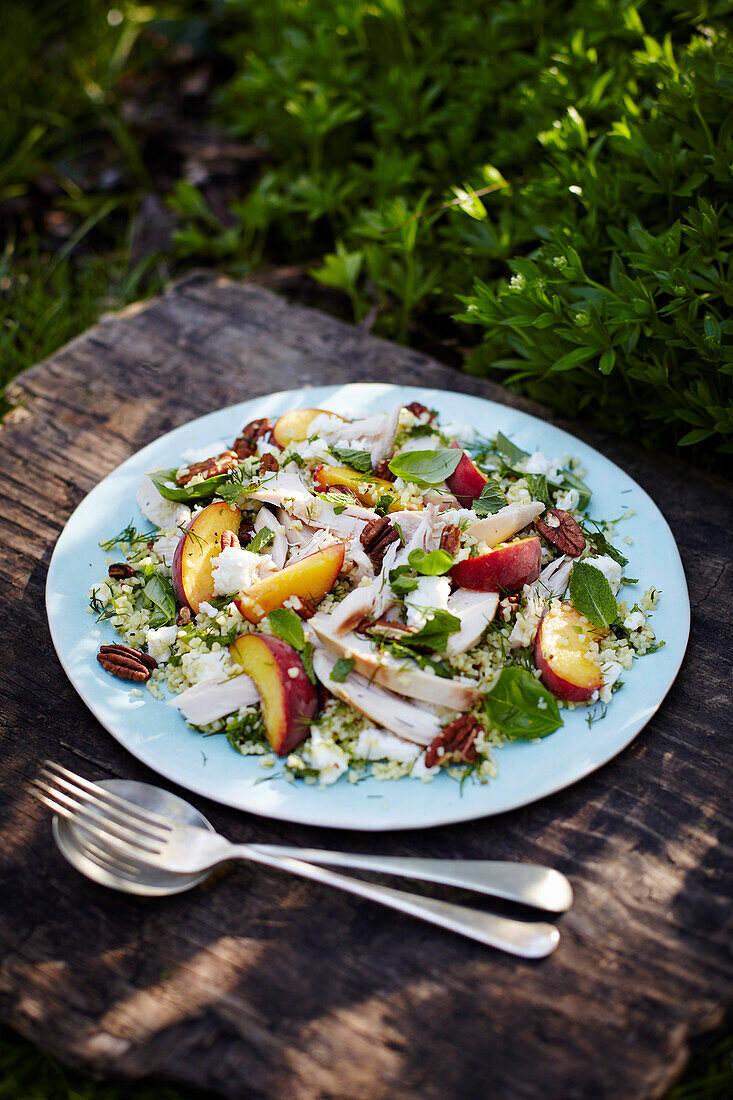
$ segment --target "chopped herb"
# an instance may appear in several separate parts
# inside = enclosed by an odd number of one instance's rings
[[[330,449],[343,464],[362,473],[372,473],[372,462],[370,453],[368,451],[349,448],[343,448],[332,446]]]
[[[394,594],[398,596],[402,596],[416,589],[418,584],[418,578],[412,575],[412,571],[408,565],[402,565],[390,571],[389,576],[389,582]]]
[[[479,497],[475,500],[471,506],[474,512],[479,516],[485,516],[496,513],[508,504],[508,500],[505,493],[495,479],[490,478],[483,488]]]
[[[353,669],[354,663],[354,659],[341,657],[336,662],[330,675],[330,679],[336,682],[342,683]]]
[[[442,609],[436,609],[429,612],[430,617],[420,630],[401,639],[402,644],[411,647],[418,647],[431,649],[440,652],[445,650],[449,635],[458,632],[461,628],[461,623],[459,618]]]
[[[392,504],[394,503],[395,497],[392,493],[384,493],[379,496],[375,506],[375,510],[379,516],[387,515]]]
[[[484,703],[488,720],[509,740],[531,740],[549,735],[563,725],[555,697],[526,668],[510,667],[503,669],[493,688],[485,696]]]
[[[244,548],[250,552],[259,554],[274,542],[275,535],[273,531],[266,527],[262,527]]]
[[[128,544],[131,548],[140,543],[146,543],[154,540],[160,537],[160,533],[153,530],[146,532],[138,532],[134,526],[132,519],[129,524],[124,528],[115,536],[99,543],[101,549],[107,552],[122,544]]]
[[[542,474],[525,474],[524,476],[530,493],[533,500],[541,501],[548,508],[553,507],[553,502],[551,498],[546,475]]]
[[[593,520],[587,521],[594,525],[597,530],[591,531],[586,528],[582,528],[584,534],[599,556],[609,556],[622,567],[628,564],[628,559],[622,554],[609,542],[599,524]]]

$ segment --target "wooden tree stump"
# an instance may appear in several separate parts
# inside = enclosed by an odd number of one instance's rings
[[[563,941],[556,955],[540,963],[521,962],[363,901],[262,869],[239,868],[184,896],[149,901],[115,894],[85,880],[66,865],[51,843],[47,815],[24,788],[42,758],[51,757],[94,778],[121,776],[157,781],[98,725],[67,682],[53,651],[45,620],[43,589],[50,551],[70,512],[99,478],[160,433],[210,410],[277,389],[323,383],[386,380],[458,390],[550,415],[505,391],[277,297],[261,288],[194,272],[158,300],[106,320],[18,380],[10,396],[17,406],[0,431],[2,484],[2,734],[3,756],[0,1008],[4,1020],[61,1058],[96,1072],[198,1084],[233,1098],[536,1098],[659,1098],[682,1071],[695,1038],[721,1025],[730,996],[730,806],[731,494],[725,483],[570,424],[566,426],[612,457],[650,492],[665,513],[681,549],[694,606],[691,642],[683,670],[663,706],[632,746],[598,772],[567,790],[514,813],[428,832],[379,836],[379,848],[399,855],[424,853],[548,861],[572,876],[576,905],[562,920]],[[215,825],[235,840],[334,845],[334,833],[247,816],[195,799]],[[374,836],[341,834],[337,843],[357,851],[374,847]]]

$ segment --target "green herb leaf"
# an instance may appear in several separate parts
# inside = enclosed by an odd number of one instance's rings
[[[148,577],[142,589],[142,594],[154,607],[155,611],[150,620],[150,625],[152,629],[171,624],[176,619],[176,602],[172,586],[168,581],[153,570]]]
[[[527,669],[514,666],[503,669],[496,683],[483,700],[488,720],[509,740],[532,740],[550,734],[563,725],[555,697]]]
[[[396,476],[420,486],[434,486],[443,483],[455,470],[463,454],[460,448],[440,448],[436,450],[412,451],[398,455],[389,462],[389,470]]]
[[[401,644],[410,647],[428,648],[442,653],[445,649],[449,635],[460,630],[461,623],[459,618],[442,609],[436,609],[429,612],[430,617],[420,630],[401,639]]]
[[[510,466],[514,466],[530,455],[524,451],[509,440],[509,439],[500,432],[496,436],[494,442],[496,450],[507,462]]]
[[[309,641],[307,641],[300,652],[300,657],[304,667],[304,671],[307,677],[315,687],[317,683],[317,679],[314,671],[312,658],[314,645]]]
[[[262,527],[244,548],[250,552],[259,554],[273,543],[275,536],[274,532],[266,527]]]
[[[525,474],[524,476],[532,499],[543,502],[547,508],[553,507],[553,502],[550,495],[547,478],[544,474]]]
[[[176,502],[186,502],[208,498],[219,492],[220,487],[231,480],[229,472],[214,476],[202,482],[180,486],[175,484],[176,468],[164,470],[158,470],[148,475],[158,491],[165,499]]]
[[[427,552],[420,548],[416,548],[410,552],[408,559],[410,566],[418,573],[424,576],[439,576],[447,573],[454,563],[454,557],[444,549],[437,549]]]
[[[304,648],[306,643],[302,622],[295,612],[286,608],[278,608],[268,614],[268,620],[274,633],[300,653]]]
[[[408,593],[415,590],[418,584],[418,578],[412,575],[412,571],[409,566],[403,565],[390,571],[389,576],[389,582],[394,594],[398,596],[403,596]]]
[[[563,470],[561,486],[565,489],[576,489],[579,494],[579,501],[578,506],[579,510],[583,511],[588,507],[592,494],[591,490],[584,481],[572,472],[567,470]]]
[[[154,540],[160,537],[160,533],[154,530],[146,532],[138,532],[134,526],[132,521],[116,535],[109,539],[99,543],[101,549],[107,552],[111,550],[120,544],[127,544],[132,548],[141,543],[146,543]]]
[[[344,465],[363,473],[372,473],[372,465],[371,456],[368,451],[348,448],[340,448],[332,445],[331,450]]]
[[[341,657],[336,662],[329,678],[334,681],[340,683],[344,682],[346,678],[352,670],[354,665],[354,659]]]
[[[570,598],[576,610],[586,617],[597,628],[604,630],[617,618],[618,612],[617,604],[610,585],[603,573],[594,566],[584,562],[579,562],[574,565],[570,576],[569,587]]]
[[[490,478],[484,486],[480,495],[473,503],[471,507],[476,514],[481,517],[494,514],[500,510],[508,504],[508,500],[505,493],[495,479]]]
[[[394,501],[394,496],[390,493],[385,493],[380,495],[375,506],[375,510],[380,517],[388,514],[390,507]]]
[[[600,556],[609,556],[623,567],[628,564],[628,559],[609,542],[602,530],[598,527],[594,532],[583,528],[583,532],[598,554]]]

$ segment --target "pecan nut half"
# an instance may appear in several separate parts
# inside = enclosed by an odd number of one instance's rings
[[[182,627],[191,623],[192,619],[192,614],[191,610],[188,606],[184,606],[179,609],[176,620],[177,626]]]
[[[158,667],[157,661],[149,655],[124,644],[102,645],[97,656],[98,661],[107,672],[120,678],[140,682],[145,682],[150,678],[152,670]]]
[[[425,766],[429,768],[447,760],[454,763],[470,763],[476,759],[475,741],[478,734],[483,732],[483,728],[472,715],[463,715],[442,728],[441,732],[427,748],[425,756]]]
[[[220,542],[222,551],[231,548],[240,548],[240,543],[238,535],[229,530],[222,531]]]
[[[361,543],[367,555],[376,569],[381,568],[384,556],[389,545],[400,539],[399,534],[387,517],[381,517],[367,523],[362,532],[360,538]]]
[[[418,417],[422,416],[427,413],[429,417],[428,423],[432,423],[436,418],[436,412],[427,408],[426,406],[416,401],[404,407],[415,416]]]
[[[316,613],[316,604],[308,598],[295,596],[290,599],[289,605],[302,620],[306,621],[313,617]]]
[[[443,530],[440,541],[440,548],[454,556],[459,547],[461,534],[460,527],[454,524],[449,524]]]
[[[250,457],[256,453],[258,440],[269,433],[273,425],[269,418],[260,418],[247,424],[233,444],[233,449],[240,460]]]
[[[109,577],[115,579],[126,579],[134,576],[135,571],[128,563],[114,563],[109,566],[108,573]]]
[[[180,472],[175,478],[177,485],[186,486],[196,475],[201,475],[206,479],[222,474],[238,465],[238,455],[233,451],[224,451],[219,455],[191,465]]]
[[[535,526],[537,531],[549,542],[557,547],[560,552],[571,557],[578,557],[586,547],[586,540],[579,526],[573,517],[565,510],[555,508],[546,513],[558,520],[558,526],[553,526],[541,518],[535,521]]]
[[[260,461],[259,472],[260,477],[264,476],[267,473],[277,473],[280,467],[278,460],[276,459],[274,455],[268,453],[263,455]]]

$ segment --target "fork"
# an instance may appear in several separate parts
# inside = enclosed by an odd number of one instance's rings
[[[560,873],[539,866],[486,861],[429,860],[374,856],[267,845],[233,844],[222,836],[194,826],[180,825],[153,811],[145,809],[48,760],[30,789],[49,809],[70,820],[92,838],[94,859],[122,878],[135,879],[142,865],[167,872],[187,874],[211,870],[235,857],[286,870],[405,912],[511,953],[531,958],[547,955],[557,946],[560,934],[554,926],[541,922],[525,922],[478,911],[467,907],[366,882],[316,866],[315,861],[442,882],[561,911],[573,900],[570,885]]]

